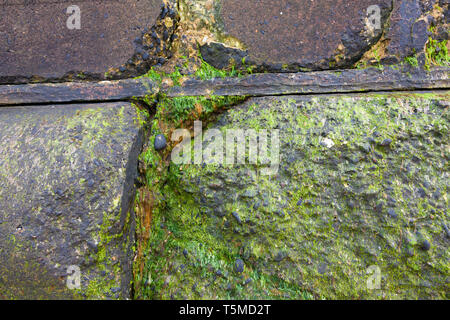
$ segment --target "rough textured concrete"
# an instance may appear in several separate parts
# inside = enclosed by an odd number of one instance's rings
[[[118,68],[132,58],[142,41],[142,35],[145,30],[149,30],[155,23],[161,11],[162,0],[154,0],[136,1],[132,0],[120,1],[87,1],[73,2],[40,0],[31,2],[27,1],[0,2],[0,63],[0,82],[15,82],[30,79],[61,78],[69,74],[88,77],[94,75],[102,75],[114,68]],[[70,5],[78,5],[81,11],[81,30],[69,30],[65,24],[70,15],[66,11]],[[136,42],[135,38],[141,38],[140,42]]]
[[[130,297],[132,274],[131,270],[132,254],[131,248],[134,243],[134,215],[131,204],[134,199],[134,181],[137,174],[137,159],[142,143],[142,119],[134,107],[128,103],[110,103],[112,104],[12,107],[0,108],[0,219],[0,298],[37,299],[75,297],[99,298]],[[81,268],[81,290],[74,292],[65,289],[67,269],[71,264]]]

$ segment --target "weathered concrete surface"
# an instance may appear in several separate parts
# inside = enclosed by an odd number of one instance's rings
[[[386,21],[391,10],[392,0],[364,0],[360,1],[326,0],[311,1],[307,0],[284,1],[254,0],[243,1],[235,0],[221,0],[217,19],[222,23],[221,32],[243,44],[245,53],[241,50],[231,50],[218,43],[211,43],[204,46],[201,51],[204,59],[209,63],[219,68],[227,67],[231,58],[240,66],[242,57],[246,57],[246,62],[250,65],[254,64],[262,68],[276,70],[305,68],[317,70],[349,66],[355,62],[380,38]],[[373,24],[371,19],[373,12],[369,7],[378,5],[379,23]]]
[[[62,78],[103,78],[107,75],[120,77],[134,75],[148,68],[146,62],[156,63],[155,58],[159,54],[152,51],[156,45],[150,45],[153,41],[165,44],[167,39],[160,39],[154,30],[158,19],[164,11],[164,19],[168,15],[167,11],[161,9],[162,0],[80,1],[54,1],[38,0],[31,3],[27,1],[8,1],[0,2],[0,74],[0,83],[13,83]],[[74,12],[67,13],[67,8],[72,5],[76,5],[80,8],[81,20],[81,28],[70,30],[65,23]],[[168,38],[173,31],[174,22],[168,29]],[[176,14],[171,11],[172,19]]]
[[[0,299],[52,299],[72,297],[89,298],[130,298],[132,275],[131,268],[134,239],[134,215],[131,204],[134,199],[134,181],[137,174],[137,158],[141,148],[143,131],[141,114],[130,103],[5,107],[0,109]],[[65,288],[68,266],[78,266],[81,270],[81,289],[75,292]]]
[[[169,299],[322,299],[449,299],[450,252],[448,248],[450,239],[448,210],[449,156],[449,92],[439,92],[270,97],[253,98],[228,110],[207,128],[220,130],[225,143],[226,131],[230,129],[254,129],[261,135],[263,130],[279,130],[280,160],[278,170],[271,175],[261,175],[263,166],[249,163],[248,148],[245,152],[245,165],[206,164],[170,165],[166,184],[160,182],[161,189],[153,191],[159,206],[154,210],[146,277],[148,284],[142,297]],[[158,174],[153,181],[158,182],[162,175],[155,168],[159,158],[152,155],[148,172]],[[209,139],[203,142],[203,151],[211,144]]]

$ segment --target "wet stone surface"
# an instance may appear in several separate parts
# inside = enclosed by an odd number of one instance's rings
[[[283,67],[300,67],[314,69],[328,69],[334,66],[347,66],[356,61],[381,35],[383,27],[391,10],[391,1],[387,0],[375,1],[365,0],[359,1],[327,0],[318,0],[314,1],[306,0],[284,1],[251,0],[247,1],[231,0],[222,0],[220,15],[226,35],[237,38],[246,47],[248,56],[246,60],[269,69],[279,70]],[[230,53],[228,48],[213,43],[205,46],[202,50],[203,57],[210,63],[214,64],[214,60],[221,62],[225,55],[225,60],[234,59],[238,64],[242,59],[242,50]]]
[[[390,26],[386,32],[385,37],[388,41],[387,50],[387,57],[384,59],[394,62],[400,61],[406,57],[416,55],[420,63],[424,60],[426,44],[430,36],[435,40],[442,41],[449,39],[449,3],[447,0],[411,0],[409,1],[399,1],[395,2],[391,17],[391,22]],[[430,26],[434,28],[435,32],[431,32]],[[435,8],[442,8],[441,13]]]
[[[74,1],[36,0],[32,1],[18,0],[0,0],[0,83],[26,82],[32,80],[58,79],[64,77],[90,78],[94,76],[102,78],[108,72],[115,72],[111,68],[121,69],[116,71],[125,71],[125,67],[121,67],[140,49],[136,39],[140,37],[155,24],[161,12],[162,0],[146,0],[142,1],[126,0]],[[80,10],[74,9],[69,8],[74,5]]]
[[[449,92],[428,92],[424,94],[404,93],[269,97],[251,98],[223,113],[207,130],[218,130],[225,141],[228,129],[253,129],[265,135],[261,130],[279,130],[279,168],[270,175],[261,174],[264,165],[252,165],[248,151],[251,139],[245,140],[245,164],[193,164],[170,166],[178,179],[163,186],[164,208],[153,216],[150,246],[159,252],[148,259],[154,289],[147,291],[150,298],[161,299],[260,299],[285,298],[298,299],[447,299],[449,262],[448,237],[448,197],[444,194],[448,187],[448,174],[449,114],[444,105],[449,99]],[[367,286],[368,273],[375,266],[382,274],[379,291]],[[167,242],[167,230],[174,232]],[[181,252],[186,248],[190,252],[188,257]],[[168,230],[159,227],[162,220]]]
[[[142,143],[142,128],[139,123],[136,109],[130,103],[100,103],[81,105],[10,107],[0,108],[0,226],[0,299],[51,299],[77,297],[74,291],[67,290],[66,283],[72,273],[68,271],[71,266],[79,268],[81,278],[79,294],[84,298],[130,298],[131,248],[134,242],[134,218],[130,207],[134,196],[134,180],[137,174],[137,159]]]

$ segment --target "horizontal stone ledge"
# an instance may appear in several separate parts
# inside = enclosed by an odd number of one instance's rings
[[[32,84],[24,85],[8,85],[0,86],[0,105],[9,105],[47,103],[113,101],[128,100],[134,97],[142,97],[160,92],[166,93],[168,97],[213,95],[226,96],[234,95],[257,96],[304,94],[346,93],[355,92],[413,90],[434,89],[445,89],[450,88],[450,68],[441,67],[427,72],[419,69],[411,69],[407,71],[394,68],[386,68],[382,70],[376,68],[343,70],[338,72],[334,71],[325,71],[302,73],[273,73],[255,74],[237,78],[218,78],[205,81],[193,79],[186,80],[182,86],[173,87],[165,86],[159,88],[154,82],[147,78],[112,81]]]
[[[0,85],[0,105],[9,105],[30,104],[47,103],[45,104],[58,103],[81,102],[110,101],[120,101],[132,99],[134,97],[141,97],[159,92],[156,84],[146,77],[139,79],[131,79],[112,81],[88,82],[47,83],[37,84],[9,85]]]
[[[450,68],[437,68],[428,72],[418,69],[407,72],[392,68],[381,70],[375,68],[357,69],[343,70],[339,72],[333,71],[325,71],[302,73],[279,73],[275,74],[269,73],[251,75],[240,78],[215,79],[209,81],[189,80],[184,82],[182,87],[161,88],[170,97],[185,96],[199,96],[206,95],[229,96],[237,95],[254,96],[288,95],[297,94],[317,94],[363,92],[376,91],[407,91],[429,89],[445,89],[450,88]]]

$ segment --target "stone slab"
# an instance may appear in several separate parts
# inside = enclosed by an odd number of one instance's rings
[[[107,101],[128,100],[134,97],[143,97],[147,95],[152,95],[158,92],[158,87],[149,78],[142,78],[140,79],[128,79],[113,81],[87,82],[46,83],[39,84],[0,85],[0,105],[9,105],[41,103],[80,102]]]
[[[103,103],[101,104],[35,106],[0,108],[0,213],[0,299],[114,298],[129,298],[131,293],[132,259],[131,247],[134,243],[134,218],[131,204],[134,199],[134,183],[137,172],[137,157],[141,150],[143,129],[135,107],[128,103]],[[80,268],[80,290],[72,291],[66,287],[71,265]]]
[[[166,92],[168,97],[187,96],[215,95],[222,96],[264,96],[275,95],[339,93],[408,90],[441,89],[450,89],[450,68],[442,67],[433,69],[430,73],[416,68],[409,68],[402,70],[396,68],[388,67],[381,70],[375,68],[342,70],[342,72],[326,71],[290,73],[269,73],[257,74],[239,78],[217,79],[208,81],[190,80],[185,81],[181,87],[162,88],[161,91]],[[1,103],[1,92],[0,94],[0,105]]]
[[[270,137],[272,142],[274,129],[279,131],[279,166],[269,175],[261,174],[267,165],[251,162],[249,154],[251,139],[243,139],[245,159],[243,163],[225,164],[188,164],[180,166],[175,183],[166,182],[161,197],[165,199],[164,208],[155,216],[149,243],[153,256],[148,257],[151,281],[162,285],[147,289],[143,294],[158,299],[290,299],[294,300],[313,299],[449,299],[448,272],[450,265],[448,199],[449,93],[429,91],[425,93],[391,93],[322,95],[250,98],[243,103],[230,108],[203,127],[203,150],[208,150],[206,129],[215,130],[214,141],[223,140],[227,150],[236,150],[242,142],[226,139],[230,130],[237,129],[257,131],[257,137]],[[194,263],[206,256],[211,263]],[[169,230],[174,230],[169,241],[164,236]],[[177,270],[169,276],[160,270]]]
[[[115,81],[87,82],[52,83],[17,85],[6,85],[0,86],[0,106],[7,105],[42,103],[81,102],[123,100],[155,94],[161,92],[169,97],[211,95],[211,94],[224,96],[237,95],[253,96],[324,93],[382,91],[403,90],[450,89],[450,68],[440,67],[427,72],[419,69],[407,69],[387,68],[380,70],[375,68],[344,70],[342,72],[324,71],[305,73],[268,73],[251,75],[237,78],[216,79],[205,81],[190,79],[184,81],[183,85],[170,87],[165,85],[159,87],[153,82],[147,78],[133,79],[127,79]]]
[[[102,75],[112,68],[117,68],[128,61],[135,52],[136,47],[135,38],[142,36],[143,29],[152,27],[161,11],[162,0],[143,0],[139,1],[131,0],[72,1],[40,0],[29,1],[23,0],[1,0],[0,5],[0,83],[23,81],[27,79],[36,78],[52,79],[64,77],[69,73],[75,74]],[[80,8],[80,29],[69,29],[66,24],[72,13],[68,14],[66,9],[73,4]]]
[[[284,65],[315,69],[328,69],[332,66],[347,66],[353,63],[379,39],[385,22],[391,9],[392,1],[388,0],[366,0],[356,1],[334,0],[293,0],[289,1],[253,0],[244,1],[236,0],[221,0],[220,17],[223,24],[223,31],[226,36],[235,38],[246,47],[247,61],[269,69],[281,69]],[[216,64],[229,58],[233,58],[239,63],[243,54],[235,53],[234,55],[225,48],[213,43],[206,46],[202,51],[203,56],[209,63]],[[374,5],[378,6],[379,23],[370,23],[373,11],[367,9]]]

